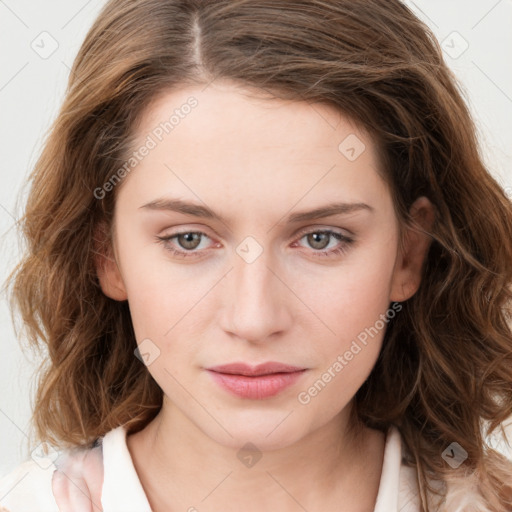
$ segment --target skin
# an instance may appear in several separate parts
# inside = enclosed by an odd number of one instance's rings
[[[147,368],[165,394],[161,412],[144,430],[127,438],[128,447],[153,510],[248,511],[373,511],[382,469],[385,433],[361,427],[357,441],[346,430],[353,396],[369,375],[378,356],[386,328],[380,330],[308,404],[299,403],[298,394],[309,389],[365,329],[374,326],[394,301],[408,300],[419,288],[421,270],[430,239],[420,232],[408,230],[403,250],[399,246],[399,227],[389,190],[378,171],[379,165],[373,141],[340,113],[327,105],[269,99],[228,81],[216,81],[206,88],[190,86],[165,92],[147,110],[138,129],[140,143],[192,94],[199,104],[118,184],[113,252],[97,262],[98,273],[104,294],[116,300],[128,300],[138,344],[147,338],[160,352]],[[239,398],[219,387],[204,368],[237,361],[253,364],[274,360],[308,369],[297,382],[274,397],[258,400]],[[222,215],[225,221],[142,207],[154,200],[171,197],[196,202]],[[291,214],[316,208],[335,201],[366,204],[373,208],[290,224],[286,219]],[[426,230],[433,220],[433,207],[426,198],[418,198],[411,211]],[[352,162],[337,147],[351,133],[364,143],[366,149]],[[263,252],[250,264],[235,251],[251,235]],[[250,468],[237,459],[238,450],[250,441],[263,456]],[[189,230],[206,234],[193,243],[179,236],[163,244],[155,238]],[[323,228],[352,238],[351,244],[334,238],[306,236]],[[172,255],[169,248],[197,253],[186,259]],[[326,257],[318,253],[340,247],[345,251]]]

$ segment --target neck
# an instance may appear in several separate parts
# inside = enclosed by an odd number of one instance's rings
[[[264,510],[295,511],[302,510],[373,511],[380,480],[385,439],[384,433],[362,427],[350,433],[348,427],[348,407],[326,424],[312,431],[295,443],[270,450],[251,451],[220,444],[206,435],[178,409],[167,403],[154,420],[138,433],[128,436],[127,443],[136,469],[153,511],[180,510],[207,512],[217,510],[243,510],[249,512],[260,512]]]

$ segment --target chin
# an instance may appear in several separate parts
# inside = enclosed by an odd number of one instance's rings
[[[305,424],[299,426],[297,422],[299,418],[290,406],[289,408],[262,412],[261,408],[252,410],[243,410],[231,412],[225,412],[219,416],[215,416],[221,424],[222,428],[214,421],[200,427],[212,439],[222,445],[238,450],[250,442],[262,451],[276,450],[293,444],[309,433]]]

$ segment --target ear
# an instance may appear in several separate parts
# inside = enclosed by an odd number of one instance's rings
[[[101,223],[96,226],[94,237],[94,262],[96,271],[101,288],[105,295],[115,300],[120,301],[127,300],[127,294],[123,279],[117,264],[113,248],[113,243],[110,239],[109,233],[105,223]]]
[[[434,222],[435,214],[434,207],[427,197],[421,196],[412,205],[409,212],[420,228],[407,226],[404,235],[403,243],[399,250],[398,258],[395,265],[392,281],[390,301],[402,302],[408,299],[414,295],[420,286],[422,270],[432,239],[428,234],[421,231],[430,232]]]

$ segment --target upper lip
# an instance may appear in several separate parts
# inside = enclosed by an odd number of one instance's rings
[[[239,362],[216,366],[214,366],[206,369],[220,373],[232,374],[236,375],[255,376],[265,375],[277,373],[288,373],[305,370],[306,369],[277,362],[266,362],[255,366],[251,366],[245,363]]]

